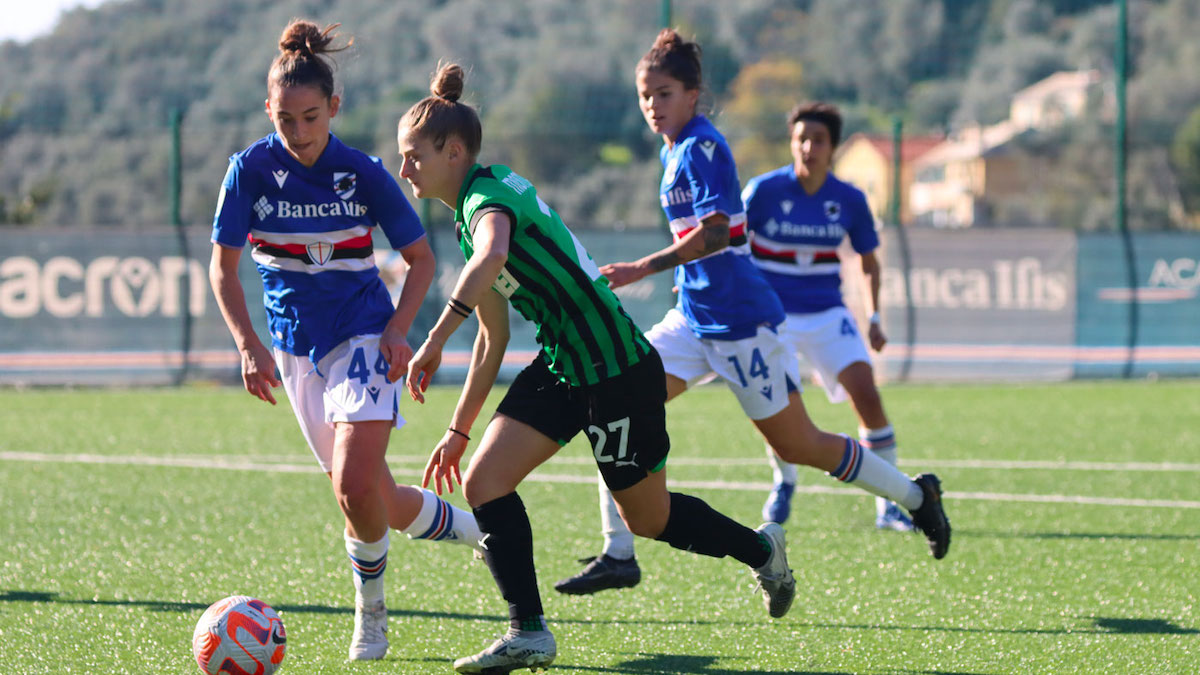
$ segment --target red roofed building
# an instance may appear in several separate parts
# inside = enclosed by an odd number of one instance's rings
[[[892,137],[885,135],[857,133],[844,140],[840,145],[834,160],[834,172],[840,179],[850,182],[864,191],[872,211],[880,220],[886,222],[890,217],[894,162]],[[942,136],[908,136],[903,139],[901,147],[900,195],[907,195],[914,178],[912,166],[914,161],[944,140]],[[900,222],[908,225],[912,221],[911,211],[906,199],[901,199]]]

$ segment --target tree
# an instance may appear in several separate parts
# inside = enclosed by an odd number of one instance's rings
[[[1171,160],[1177,176],[1182,197],[1188,212],[1192,214],[1200,213],[1200,107],[1196,107],[1179,128],[1171,147]]]
[[[788,163],[790,156],[788,146],[789,131],[787,127],[786,117],[791,108],[805,98],[804,67],[798,62],[782,58],[762,61],[743,68],[731,86],[731,97],[724,109],[722,126],[730,140],[734,157],[745,176],[756,175]]]

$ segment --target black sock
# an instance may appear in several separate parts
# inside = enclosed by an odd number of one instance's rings
[[[770,554],[770,546],[759,533],[738,523],[713,509],[702,500],[688,495],[671,492],[670,497],[670,511],[667,525],[657,539],[679,549],[718,558],[728,555],[756,569],[766,563]]]
[[[514,492],[472,509],[482,534],[483,556],[503,597],[509,604],[510,626],[515,629],[522,629],[536,620],[540,622],[543,610],[537,586],[533,555],[533,543],[530,523],[522,499]]]

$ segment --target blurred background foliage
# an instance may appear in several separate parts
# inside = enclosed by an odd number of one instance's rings
[[[482,162],[509,164],[532,180],[571,225],[609,227],[654,226],[660,219],[657,197],[659,140],[647,132],[636,105],[632,70],[661,25],[660,3],[643,0],[387,0],[113,0],[94,9],[68,11],[52,33],[27,43],[0,42],[0,222],[12,225],[154,225],[167,223],[170,111],[183,110],[183,221],[207,227],[228,156],[272,130],[263,112],[265,77],[282,27],[294,16],[339,23],[355,45],[337,58],[345,103],[333,131],[350,144],[381,157],[395,171],[395,123],[405,109],[427,93],[428,78],[439,59],[455,60],[469,69],[466,99],[480,108],[485,130]],[[823,99],[839,103],[846,116],[845,138],[856,131],[890,133],[892,117],[900,116],[907,134],[945,134],[970,124],[993,124],[1006,116],[1013,93],[1056,71],[1096,69],[1109,90],[1113,83],[1116,9],[1106,0],[674,0],[671,22],[704,46],[707,91],[703,102],[731,142],[744,179],[788,162],[784,115],[798,100]],[[1180,201],[1193,216],[1200,208],[1200,15],[1196,0],[1130,0],[1129,141],[1130,227],[1144,229],[1184,228],[1190,219],[1169,207]],[[1021,140],[1018,152],[1055,159],[1054,186],[1031,210],[1052,214],[1059,227],[1111,228],[1113,129],[1111,116],[1096,113]]]

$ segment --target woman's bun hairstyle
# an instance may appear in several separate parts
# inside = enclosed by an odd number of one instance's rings
[[[399,128],[411,134],[418,134],[430,139],[436,150],[441,151],[447,139],[453,136],[461,140],[466,151],[473,157],[477,156],[482,143],[482,128],[477,114],[472,106],[459,102],[465,87],[465,73],[458,64],[451,62],[440,62],[430,81],[430,95],[412,106],[399,120]]]
[[[643,56],[637,66],[637,72],[649,70],[661,72],[682,82],[686,89],[693,90],[702,88],[701,47],[697,42],[684,40],[673,28],[664,28],[658,33],[652,46]]]
[[[295,20],[284,29],[279,41],[279,50],[285,54],[291,52],[306,56],[312,56],[326,52],[334,39],[329,33],[341,24],[334,24],[322,30],[315,23],[305,20]]]
[[[452,102],[458,102],[462,95],[464,88],[465,75],[463,69],[456,63],[439,64],[438,69],[431,78],[430,91],[433,96]]]
[[[341,24],[332,24],[323,29],[313,22],[301,19],[293,19],[284,29],[278,42],[279,52],[272,64],[268,77],[268,87],[314,86],[320,89],[327,98],[333,97],[334,89],[333,62],[326,54],[344,50],[353,44],[353,37],[344,46],[334,47],[333,43],[336,36],[333,32]]]

